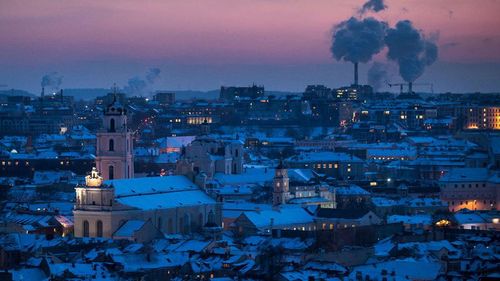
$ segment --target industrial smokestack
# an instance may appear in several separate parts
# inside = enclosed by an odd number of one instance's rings
[[[408,85],[408,93],[411,94],[413,93],[412,88],[412,82],[409,82]]]
[[[355,62],[354,65],[354,85],[357,86],[358,86],[358,62]]]
[[[42,87],[41,96],[42,100],[44,97],[44,87]]]
[[[333,33],[331,50],[333,57],[337,60],[342,60],[354,63],[355,71],[355,78],[354,85],[358,85],[358,77],[357,73],[358,63],[366,63],[371,60],[373,56],[381,51],[385,45],[385,36],[388,25],[386,22],[380,21],[374,18],[370,18],[358,19],[352,16],[351,18],[336,25]]]

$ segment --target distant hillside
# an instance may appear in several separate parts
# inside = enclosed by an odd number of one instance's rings
[[[75,97],[75,100],[85,100],[87,101],[95,99],[96,97],[103,96],[111,92],[111,89],[101,88],[68,88],[70,89],[63,88],[63,95],[71,96]],[[166,92],[172,92],[176,93],[176,99],[181,100],[194,99],[192,98],[203,99],[209,99],[207,100],[216,99],[219,97],[219,89],[215,90],[204,91],[190,90],[160,90]],[[39,96],[23,90],[12,89],[14,90],[4,90],[0,91],[0,95],[8,96],[15,95],[20,95],[34,97]],[[266,95],[270,95],[281,96],[293,94],[301,94],[299,93],[279,91],[266,91]]]
[[[10,89],[12,90],[2,90],[0,91],[0,95],[7,96],[26,96],[35,97],[35,95],[29,92],[22,90],[14,89]]]

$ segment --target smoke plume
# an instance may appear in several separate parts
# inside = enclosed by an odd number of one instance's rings
[[[378,62],[374,62],[371,66],[367,73],[368,79],[368,84],[373,87],[374,91],[378,91],[381,88],[388,77],[388,70],[386,65]]]
[[[153,84],[159,77],[159,75],[161,71],[159,68],[151,68],[148,72],[146,76],[146,80],[151,84]]]
[[[332,55],[337,60],[343,60],[355,63],[365,63],[371,60],[372,56],[379,52],[384,46],[384,38],[387,27],[387,23],[372,18],[358,19],[351,17],[349,20],[341,22],[335,29],[333,33],[333,42],[331,48]]]
[[[387,6],[385,5],[383,0],[368,0],[362,7],[359,11],[359,14],[362,15],[367,12],[369,11],[378,12],[383,10],[387,8]]]
[[[152,90],[153,85],[158,79],[160,75],[161,70],[157,68],[150,68],[146,74],[144,79],[138,76],[133,77],[128,80],[128,85],[125,89],[125,91],[133,95],[138,95],[142,96],[144,94],[149,94]]]
[[[62,74],[61,76],[58,72],[52,72],[43,76],[41,82],[41,86],[48,89],[57,91],[58,90],[59,90],[62,83],[63,78]]]
[[[436,61],[438,56],[438,49],[436,44],[430,40],[426,39],[421,32],[414,28],[412,24],[408,19],[403,21],[399,21],[394,28],[388,29],[385,41],[388,47],[388,51],[387,56],[389,59],[397,62],[399,67],[399,73],[406,82],[412,82],[422,75],[425,69],[425,67],[430,65]]]

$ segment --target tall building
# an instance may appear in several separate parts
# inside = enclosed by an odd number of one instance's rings
[[[104,111],[103,120],[103,127],[97,134],[96,161],[96,166],[99,171],[102,171],[102,175],[105,180],[132,178],[134,177],[133,144],[132,136],[127,127],[127,111],[115,98],[112,103],[108,105]]]
[[[286,204],[290,197],[289,188],[289,181],[288,172],[281,160],[280,163],[275,170],[275,175],[273,179],[273,205],[277,205]]]
[[[465,129],[471,129],[494,130],[500,130],[500,107],[496,106],[479,106],[468,106],[464,108],[465,110],[464,117],[465,115]]]

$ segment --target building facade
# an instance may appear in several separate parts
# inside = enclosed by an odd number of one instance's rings
[[[151,223],[154,227],[154,231],[159,231],[170,234],[187,234],[195,232],[201,232],[205,226],[221,225],[221,213],[219,204],[211,198],[184,176],[175,176],[153,177],[105,181],[95,168],[87,177],[84,185],[79,185],[75,188],[76,194],[76,200],[73,213],[74,217],[74,231],[75,237],[91,237],[120,238],[120,233],[128,232],[126,228],[133,222]]]

